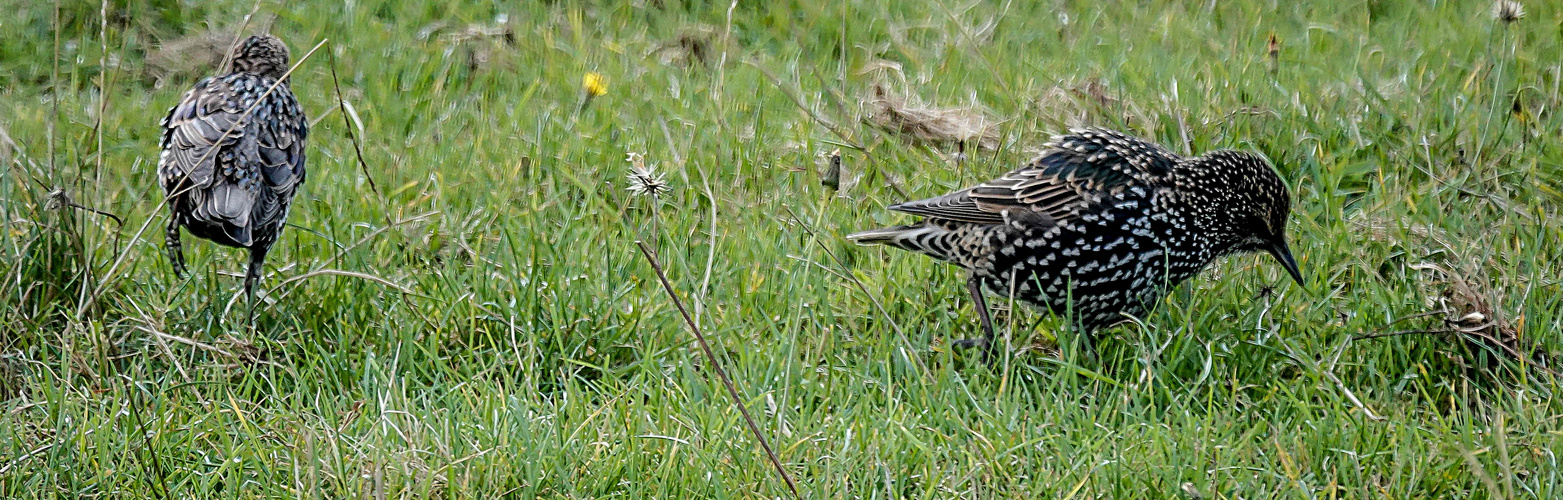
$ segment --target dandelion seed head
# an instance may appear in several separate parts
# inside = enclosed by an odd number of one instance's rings
[[[1492,13],[1494,18],[1506,24],[1510,24],[1523,18],[1526,14],[1525,10],[1522,4],[1513,0],[1498,0],[1493,4]]]
[[[657,173],[654,168],[645,165],[644,156],[635,152],[628,152],[625,160],[630,163],[631,167],[627,177],[629,181],[628,190],[635,195],[658,197],[669,189],[669,185],[662,174]]]

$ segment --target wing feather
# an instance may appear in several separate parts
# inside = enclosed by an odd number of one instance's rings
[[[238,73],[201,81],[164,117],[158,172],[164,188],[171,198],[180,198],[188,216],[203,223],[214,224],[241,246],[249,246],[256,228],[279,225],[292,196],[305,174],[304,144],[307,134],[307,121],[298,102],[284,82],[268,95],[266,91],[275,82],[267,77]],[[251,106],[256,109],[246,116]]]
[[[983,224],[999,224],[1007,220],[1030,217],[1055,223],[1072,220],[1090,211],[1110,195],[1138,186],[1149,189],[1164,184],[1180,157],[1159,146],[1110,130],[1090,128],[1077,130],[1054,139],[1039,157],[1025,166],[973,187],[943,196],[893,205],[890,209],[919,216]]]

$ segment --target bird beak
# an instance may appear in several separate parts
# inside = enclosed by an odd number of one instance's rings
[[[1297,264],[1284,240],[1275,243],[1270,247],[1267,250],[1283,267],[1296,282],[1301,286],[1306,286]]]

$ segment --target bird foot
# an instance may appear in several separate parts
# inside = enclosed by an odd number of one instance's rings
[[[952,346],[958,349],[967,349],[975,347],[978,347],[986,349],[990,343],[988,339],[984,338],[969,338],[965,339],[960,339],[953,342]]]
[[[995,358],[995,344],[991,337],[980,337],[978,338],[972,338],[956,340],[951,344],[953,348],[960,350],[976,349],[980,352],[985,362],[992,362]]]

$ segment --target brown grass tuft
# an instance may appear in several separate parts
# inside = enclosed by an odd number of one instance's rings
[[[1516,327],[1509,321],[1504,313],[1492,304],[1499,296],[1480,282],[1449,266],[1429,263],[1412,264],[1410,268],[1429,272],[1433,278],[1424,284],[1430,288],[1430,296],[1434,297],[1447,327],[1461,334],[1476,347],[1487,347],[1515,361],[1533,360],[1534,352],[1521,344]]]
[[[872,125],[907,138],[915,142],[943,145],[966,143],[989,149],[995,149],[998,143],[997,122],[974,108],[940,108],[924,106],[901,96],[893,95],[881,83],[873,86],[873,95],[862,103],[868,111],[864,119]]]
[[[219,71],[218,65],[222,63],[234,41],[235,33],[225,30],[207,30],[161,43],[158,47],[146,56],[146,73],[155,80],[159,86],[170,79],[191,78],[214,74]]]
[[[1123,123],[1131,129],[1155,129],[1140,104],[1115,96],[1113,90],[1100,80],[1095,78],[1061,82],[1042,92],[1032,103],[1035,112],[1046,121],[1070,128],[1106,123],[1114,124]]]
[[[1398,228],[1422,240],[1422,245],[1433,250],[1432,254],[1443,256],[1444,262],[1425,261],[1408,265],[1411,269],[1425,272],[1427,278],[1419,283],[1430,300],[1428,313],[1415,316],[1442,316],[1442,328],[1426,330],[1422,333],[1441,333],[1454,334],[1464,340],[1473,353],[1490,350],[1512,361],[1524,363],[1538,363],[1543,370],[1554,373],[1536,347],[1520,340],[1517,327],[1497,305],[1503,301],[1502,295],[1487,284],[1491,281],[1480,269],[1480,263],[1471,263],[1468,267],[1477,271],[1463,271],[1458,263],[1463,261],[1451,238],[1442,229],[1422,226],[1401,227],[1398,222],[1375,216],[1358,216],[1351,219],[1352,224],[1373,240],[1408,246],[1408,242],[1400,241],[1392,230]]]
[[[433,23],[419,30],[417,37],[422,40],[436,38],[447,47],[447,54],[458,52],[464,56],[469,72],[503,66],[509,60],[500,56],[505,49],[513,48],[516,42],[516,34],[507,14],[499,14],[491,24],[473,23],[457,29],[444,22]]]
[[[680,30],[674,38],[658,44],[651,50],[651,54],[664,64],[691,67],[709,67],[714,61],[719,34],[716,28],[704,25],[693,25]]]

